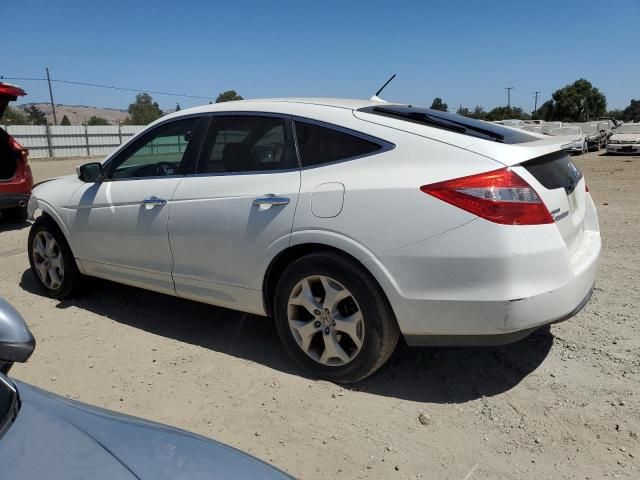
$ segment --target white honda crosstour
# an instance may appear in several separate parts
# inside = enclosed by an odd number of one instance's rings
[[[593,288],[601,245],[597,214],[582,174],[559,144],[559,139],[418,107],[374,101],[322,99],[275,99],[224,103],[183,110],[159,119],[99,163],[80,165],[78,174],[42,182],[34,190],[29,210],[39,213],[28,238],[29,261],[38,282],[50,296],[61,298],[72,294],[84,274],[259,315],[271,316],[287,352],[312,374],[339,382],[359,381],[384,365],[402,335],[409,345],[490,345],[516,341],[543,325],[571,318],[588,302]]]

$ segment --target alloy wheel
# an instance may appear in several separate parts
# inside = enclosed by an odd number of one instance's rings
[[[311,358],[322,365],[333,366],[340,366],[348,364],[356,357],[363,347],[365,331],[364,318],[356,300],[349,290],[332,278],[321,275],[305,277],[292,289],[287,306],[288,324],[299,347]]]
[[[43,284],[50,290],[55,290],[60,287],[64,279],[64,267],[61,248],[53,236],[48,231],[39,231],[36,235],[33,241],[32,250],[33,261],[38,275]]]

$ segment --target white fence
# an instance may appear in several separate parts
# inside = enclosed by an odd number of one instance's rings
[[[134,125],[110,126],[52,126],[12,125],[8,126],[0,125],[6,131],[11,135],[23,146],[28,149],[30,158],[93,156],[106,155],[145,127]]]

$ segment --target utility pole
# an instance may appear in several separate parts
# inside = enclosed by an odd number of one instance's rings
[[[508,104],[508,110],[510,113],[511,108],[510,99],[510,91],[515,88],[513,87],[505,87],[506,92],[507,90]]]
[[[54,125],[57,125],[57,119],[54,100],[53,97],[52,89],[49,71],[48,67],[46,67],[46,73],[48,84],[49,91],[50,95],[50,100],[52,108],[53,117],[54,123]]]
[[[535,92],[534,93],[535,98],[534,103],[534,109],[533,114],[535,117],[535,113],[537,112],[537,105],[538,97],[541,92],[537,91]]]

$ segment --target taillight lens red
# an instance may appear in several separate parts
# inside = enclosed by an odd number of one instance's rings
[[[509,168],[504,168],[484,173],[460,178],[419,187],[421,191],[485,219],[496,223],[508,225],[533,225],[554,223],[553,218],[537,193],[529,184]]]
[[[28,162],[28,150],[25,148],[11,136],[9,134],[9,143],[11,148],[15,151],[19,152],[22,160],[26,163]]]

